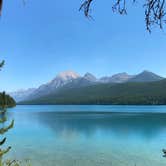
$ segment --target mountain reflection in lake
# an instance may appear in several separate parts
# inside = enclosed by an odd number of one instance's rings
[[[140,135],[140,136],[148,139],[152,139],[159,133],[166,129],[166,114],[149,114],[142,113],[138,114],[138,113],[134,114],[128,113],[85,113],[87,114],[81,113],[57,113],[53,112],[53,113],[40,113],[36,115],[36,117],[39,121],[40,122],[45,125],[52,130],[55,134],[59,136],[65,131],[69,133],[73,133],[72,132],[83,135],[87,137],[91,137],[95,132],[100,131],[118,136],[122,136],[135,135]]]
[[[166,159],[162,157],[161,149],[166,147],[166,113],[122,113],[100,112],[32,112],[20,112],[14,111],[9,114],[10,116],[15,118],[15,127],[10,136],[10,142],[15,149],[12,151],[11,156],[21,159],[29,158],[35,166],[42,165],[52,166],[56,165],[61,166],[67,166],[71,165],[82,166],[87,165],[94,166],[98,165],[133,166],[136,164],[139,166],[161,166],[166,164]]]

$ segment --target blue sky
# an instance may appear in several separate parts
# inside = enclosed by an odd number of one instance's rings
[[[38,0],[27,0],[25,7],[21,0],[5,0],[3,10],[3,14],[0,20],[0,59],[5,59],[6,64],[0,74],[1,85],[0,90],[11,91],[24,88],[35,87],[52,79],[59,72],[67,70],[73,70],[81,74],[83,74],[88,71],[99,77],[105,75],[111,75],[120,72],[127,72],[130,74],[134,74],[140,72],[145,69],[155,72],[163,76],[166,76],[166,32],[154,28],[151,36],[146,30],[144,20],[144,13],[141,2],[134,5],[129,4],[128,16],[119,16],[118,14],[112,13],[110,0],[104,0],[105,4],[102,4],[103,1],[95,0],[92,7],[92,15],[95,20],[89,20],[84,17],[82,12],[79,12],[78,9],[82,1],[80,0],[71,0],[70,2],[65,0],[47,0],[47,5],[44,1]]]

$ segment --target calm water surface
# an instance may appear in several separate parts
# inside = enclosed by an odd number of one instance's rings
[[[166,148],[166,106],[18,106],[9,110],[9,119],[15,118],[15,127],[7,133],[8,141],[7,139],[7,144],[12,146],[12,150],[7,157],[23,160],[27,159],[31,160],[32,165],[37,166],[136,166],[166,166],[166,158],[162,158],[162,148]]]

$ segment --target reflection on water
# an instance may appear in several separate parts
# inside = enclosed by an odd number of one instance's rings
[[[35,166],[41,165],[54,166],[54,165],[61,166],[86,166],[84,165],[93,166],[99,165],[132,166],[136,164],[139,166],[162,166],[166,165],[166,159],[162,157],[161,149],[166,147],[166,113],[127,113],[91,112],[52,112],[54,111],[43,112],[35,111],[26,111],[22,112],[18,111],[10,112],[9,116],[15,118],[15,127],[11,134],[9,133],[10,142],[14,148],[10,155],[14,158],[26,159],[26,158],[30,159]],[[28,110],[28,105],[26,109]]]
[[[139,135],[142,137],[151,139],[166,129],[166,114],[149,114],[151,113],[146,114],[142,113],[138,114],[118,113],[85,113],[87,114],[81,113],[58,113],[52,112],[54,113],[41,113],[37,114],[35,119],[38,119],[41,124],[45,125],[52,130],[55,134],[60,135],[61,135],[61,133],[65,131],[79,133],[77,134],[82,134],[89,137],[95,133],[100,130],[101,131],[107,133],[111,132],[112,134],[120,136],[124,136],[129,134],[134,135]]]

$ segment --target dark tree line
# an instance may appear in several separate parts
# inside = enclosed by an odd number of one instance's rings
[[[6,94],[4,93],[6,92],[2,92],[1,94],[0,92],[0,108],[2,108],[5,104],[5,107],[13,107],[17,104],[16,103],[13,98]],[[5,95],[4,96],[4,94],[5,94]]]

